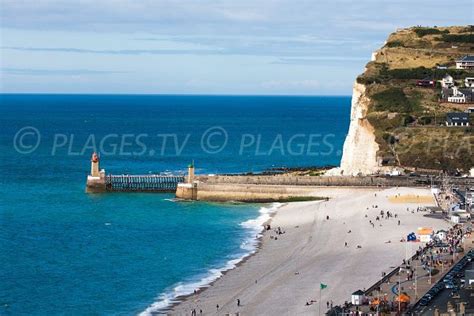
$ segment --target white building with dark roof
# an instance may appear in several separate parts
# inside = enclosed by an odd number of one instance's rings
[[[446,74],[442,79],[440,82],[441,82],[442,89],[443,88],[450,88],[454,86],[454,81],[453,77],[448,74]]]
[[[464,83],[465,87],[474,88],[474,77],[467,77],[464,79]]]
[[[456,69],[474,69],[474,56],[470,56],[469,55],[465,56],[460,59],[456,60]]]
[[[458,103],[462,104],[469,103],[474,103],[474,88],[459,88],[455,86],[451,87],[453,88],[442,88],[441,91],[441,100],[445,102],[454,103]]]
[[[459,126],[469,126],[469,115],[468,113],[460,112],[452,112],[447,114],[446,119],[446,126],[450,127]]]
[[[466,103],[466,95],[462,92],[455,86],[453,86],[450,92],[448,98],[447,96],[447,101],[453,103]]]

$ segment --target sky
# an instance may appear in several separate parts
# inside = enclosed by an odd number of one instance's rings
[[[474,0],[445,1],[431,0],[361,0],[357,1],[335,0],[129,0],[0,0],[0,93],[109,93],[156,94],[350,95],[355,77],[362,72],[372,53],[383,44],[389,34],[398,28],[418,25],[437,26],[474,24]]]

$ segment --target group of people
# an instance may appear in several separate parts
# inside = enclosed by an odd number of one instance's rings
[[[375,221],[380,221],[383,219],[387,219],[393,218],[397,219],[398,218],[398,214],[387,211],[382,210],[381,209],[380,214],[375,217]],[[369,224],[374,228],[375,228],[375,223],[371,220],[369,220]],[[378,205],[372,205],[372,208],[378,208]],[[399,219],[398,221],[398,225],[401,225],[401,221]],[[365,217],[368,218],[368,216],[366,213]],[[381,222],[378,226],[382,226]],[[368,206],[367,209],[368,210],[369,210]]]
[[[197,312],[196,309],[193,309],[191,312],[191,316],[197,316]],[[241,300],[238,298],[236,301],[237,307],[240,307],[241,305]],[[220,306],[218,303],[216,306],[216,310],[219,311],[220,307]],[[199,314],[201,316],[203,313],[202,309],[200,309]]]
[[[270,235],[270,239],[272,239],[277,240],[279,235],[285,234],[286,232],[280,227],[276,227],[278,228],[274,229],[274,232],[277,236]]]
[[[332,309],[333,307],[333,301],[331,300],[332,301],[327,301],[326,303],[327,309]],[[307,301],[305,305],[308,306],[309,306],[317,302],[316,300],[309,300],[311,301]]]

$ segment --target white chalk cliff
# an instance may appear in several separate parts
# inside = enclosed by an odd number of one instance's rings
[[[361,175],[373,174],[379,170],[379,166],[377,160],[377,152],[379,147],[375,140],[374,129],[366,117],[370,101],[365,94],[365,86],[356,82],[354,85],[352,98],[350,123],[349,130],[344,143],[340,171],[341,175],[354,175],[363,174]]]
[[[380,146],[376,143],[374,129],[366,117],[370,101],[365,94],[366,87],[362,84],[360,84],[355,81],[352,94],[350,124],[349,130],[344,143],[341,163],[340,167],[329,170],[325,175],[342,175],[346,176],[367,175],[374,174],[382,169],[379,165],[377,158],[377,152]],[[371,60],[375,61],[379,51],[372,52]]]

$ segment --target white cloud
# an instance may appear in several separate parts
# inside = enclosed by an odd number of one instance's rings
[[[415,25],[460,25],[472,23],[473,0],[458,0],[455,5],[466,9],[452,10],[453,4],[445,1],[421,0],[417,1],[407,0],[382,1],[378,0],[238,0],[0,0],[0,47],[0,65],[8,70],[2,89],[23,91],[39,87],[58,92],[77,88],[61,79],[55,69],[82,69],[81,92],[102,90],[135,92],[178,93],[257,93],[261,92],[280,93],[349,94],[354,77],[362,71],[372,51],[382,45],[389,33],[400,27]],[[19,75],[23,68],[31,70],[29,82],[25,81],[26,73]],[[107,74],[108,80],[99,80],[110,69],[118,72]],[[42,70],[40,86],[36,70]],[[83,70],[105,71],[101,74]]]

